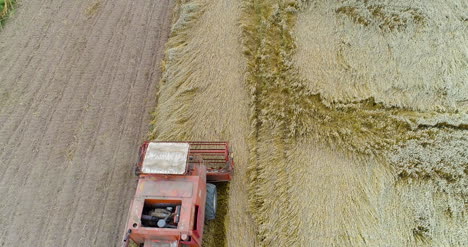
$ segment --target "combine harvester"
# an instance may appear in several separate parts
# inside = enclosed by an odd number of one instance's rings
[[[206,182],[223,182],[230,181],[233,171],[234,163],[229,150],[228,142],[146,142],[140,147],[139,159],[135,168],[135,174],[139,177],[138,186],[134,198],[131,204],[122,245],[124,247],[158,247],[201,246],[205,220],[211,220],[215,218],[217,201],[216,186]]]

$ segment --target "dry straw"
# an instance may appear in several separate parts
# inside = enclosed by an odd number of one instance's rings
[[[349,0],[345,1],[316,1],[300,15],[295,32],[299,49],[294,59],[303,76],[308,80],[308,88],[312,91],[320,94],[326,104],[364,100],[371,97],[388,107],[403,107],[409,109],[428,111],[468,112],[468,21],[468,2],[463,0],[448,1],[440,0],[423,1],[383,0],[372,1]]]
[[[216,141],[223,140],[230,141],[234,151],[236,164],[234,179],[226,186],[218,186],[220,204],[218,208],[217,220],[209,223],[205,229],[204,246],[253,246],[255,242],[255,233],[253,221],[247,212],[248,207],[246,171],[249,154],[247,145],[249,104],[249,96],[243,84],[245,69],[245,64],[239,40],[241,33],[237,24],[241,11],[238,1],[226,0],[210,1],[196,0],[194,1],[179,1],[175,14],[171,35],[168,41],[163,76],[158,96],[158,105],[155,113],[151,138],[159,140],[193,140]]]
[[[159,94],[152,137],[159,140],[230,140],[234,147],[237,164],[235,178],[229,186],[226,217],[214,225],[208,225],[205,245],[211,246],[424,246],[463,246],[467,241],[466,209],[467,181],[468,148],[466,106],[466,90],[455,90],[466,88],[466,41],[466,21],[452,23],[448,27],[456,41],[448,49],[443,36],[438,40],[406,45],[421,61],[426,51],[435,55],[420,62],[403,54],[392,53],[391,60],[382,55],[375,57],[363,48],[353,49],[355,42],[383,53],[382,44],[392,44],[394,52],[403,39],[417,38],[416,33],[431,30],[440,31],[433,22],[437,15],[416,4],[411,6],[387,1],[312,1],[244,0],[240,1],[179,1],[171,36],[167,46],[163,78]],[[452,10],[448,19],[462,16],[466,11],[454,10],[454,3],[434,2],[445,11]],[[427,68],[425,62],[439,64],[437,69],[413,72],[408,67]],[[435,43],[449,50],[450,56],[442,56],[444,50],[434,49]],[[466,4],[457,1],[460,9],[466,9]],[[406,32],[414,35],[406,38]]]
[[[467,244],[464,201],[467,195],[466,183],[468,158],[464,150],[468,150],[466,111],[463,104],[467,91],[456,91],[467,86],[465,43],[458,42],[446,63],[430,73],[443,75],[442,79],[434,78],[435,84],[451,77],[449,97],[439,90],[441,85],[432,85],[427,79],[421,87],[420,81],[412,79],[410,70],[381,68],[381,74],[389,73],[388,77],[378,78],[379,68],[373,68],[375,61],[355,51],[345,53],[343,48],[327,47],[337,38],[333,20],[348,18],[348,24],[336,27],[351,33],[337,43],[347,46],[359,41],[361,33],[353,35],[351,27],[379,31],[383,40],[389,40],[419,26],[428,28],[430,21],[424,16],[432,16],[417,7],[398,5],[385,1],[344,1],[333,3],[326,1],[313,1],[301,13],[302,1],[246,1],[243,20],[245,53],[249,59],[249,75],[247,82],[252,96],[250,148],[251,209],[259,226],[259,239],[264,246],[376,246],[385,245],[408,246],[462,246]],[[317,26],[333,28],[323,40],[310,42],[305,37],[325,35],[308,28]],[[433,49],[432,45],[423,43],[413,46],[415,55]],[[414,83],[405,87],[399,84],[392,86],[392,77],[399,76]],[[403,89],[401,95],[390,94],[378,85]],[[315,77],[305,73],[314,65],[322,77]],[[354,4],[365,6],[370,15],[362,14]],[[464,36],[463,29],[452,29],[454,36]],[[392,57],[391,63],[404,63],[404,58]],[[371,81],[360,88],[365,81],[364,73],[370,73]],[[324,15],[331,19],[319,23],[313,22]],[[355,61],[349,62],[347,55],[356,52]],[[330,5],[335,5],[327,13],[319,12]],[[355,92],[371,92],[367,94],[349,97]],[[368,47],[381,45],[370,40]],[[323,75],[333,75],[329,80],[323,80]],[[434,153],[432,159],[426,157],[425,153]],[[415,99],[405,100],[412,95],[418,95]],[[322,53],[331,55],[322,58]],[[419,95],[430,95],[428,99]],[[298,12],[299,20],[295,29]],[[338,64],[336,68],[328,64]]]

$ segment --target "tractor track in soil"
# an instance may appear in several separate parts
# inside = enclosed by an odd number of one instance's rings
[[[0,246],[116,246],[120,239],[130,200],[136,186],[136,180],[131,171],[136,158],[138,145],[144,140],[150,120],[150,112],[154,106],[154,97],[161,72],[160,63],[164,53],[164,46],[169,34],[173,4],[170,0],[152,1],[101,0],[94,1],[44,0],[23,0],[15,15],[0,32]]]

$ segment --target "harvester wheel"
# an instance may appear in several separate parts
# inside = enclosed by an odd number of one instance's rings
[[[207,194],[206,198],[205,215],[205,219],[207,220],[211,220],[215,219],[216,215],[217,203],[217,193],[216,186],[213,184],[207,183]]]
[[[134,169],[134,175],[138,177],[139,177],[139,176],[141,173],[140,169],[135,165],[133,171]]]

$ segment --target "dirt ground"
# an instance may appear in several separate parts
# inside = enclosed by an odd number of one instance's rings
[[[119,243],[130,200],[136,185],[136,180],[132,175],[132,166],[136,158],[137,148],[147,133],[157,85],[160,75],[160,65],[171,22],[171,0],[151,1],[104,0],[90,1],[47,0],[25,0],[19,2],[19,9],[0,34],[0,246],[114,246]]]

